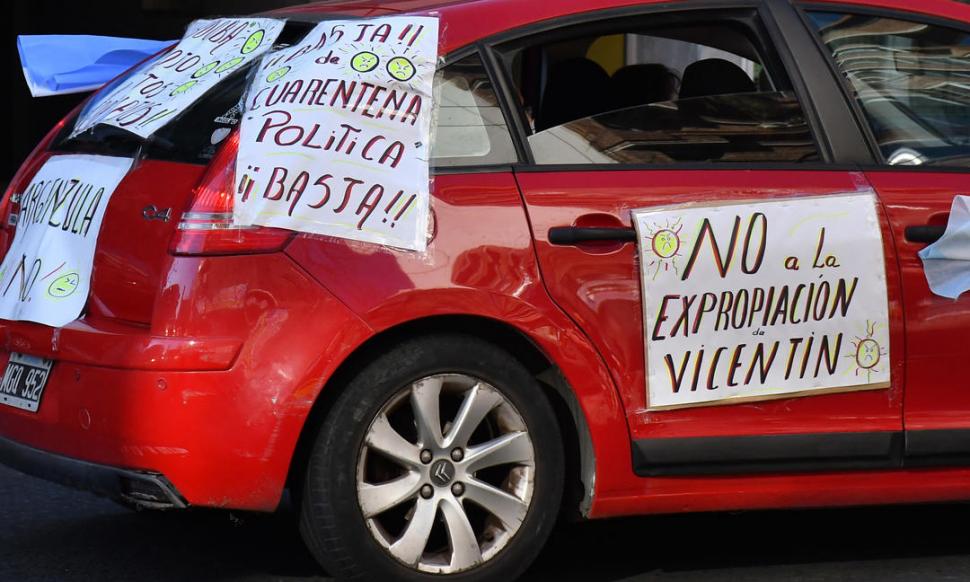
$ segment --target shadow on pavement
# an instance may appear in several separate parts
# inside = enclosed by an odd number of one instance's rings
[[[562,525],[523,580],[577,582],[647,581],[798,580],[810,581],[847,580],[970,580],[970,505],[948,505],[664,516]],[[227,512],[197,511],[160,514],[130,512],[108,501],[29,478],[0,467],[0,580],[34,581],[55,580],[67,582],[133,580],[141,582],[190,580],[263,581],[325,580],[324,575],[302,545],[292,513],[235,516]]]
[[[118,580],[158,581],[189,580],[324,580],[323,573],[303,546],[292,517],[286,514],[237,516],[226,512],[208,511],[156,514],[112,508],[109,504],[99,514],[73,518],[69,515],[30,527],[21,527],[17,535],[4,534],[0,540],[0,579],[8,581],[5,571],[16,575],[16,580],[62,580],[68,582]]]
[[[529,573],[529,580],[601,582],[655,580],[802,580],[809,581],[848,580],[970,580],[970,505],[932,505],[660,516],[581,523],[560,527]]]

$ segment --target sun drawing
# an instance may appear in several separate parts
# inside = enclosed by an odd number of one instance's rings
[[[866,374],[867,382],[871,380],[872,373],[880,373],[887,352],[874,337],[879,324],[866,320],[866,334],[861,337],[855,337],[852,341],[853,352],[845,356],[853,360],[855,375]]]
[[[364,50],[356,54],[351,60],[351,68],[358,73],[366,73],[376,68],[380,62],[380,58],[373,52]]]
[[[403,85],[413,91],[421,90],[422,72],[433,71],[436,65],[435,61],[414,52],[410,49],[390,46],[369,46],[362,43],[351,43],[336,50],[343,55],[343,60],[349,64],[349,75],[360,79],[375,80],[384,83],[395,83]]]
[[[656,278],[661,271],[665,272],[672,269],[676,274],[677,270],[677,259],[680,255],[681,243],[679,235],[683,227],[680,218],[668,220],[664,224],[654,223],[650,228],[645,240],[649,245],[646,255],[649,259],[646,266],[647,269],[653,269],[652,278]]]

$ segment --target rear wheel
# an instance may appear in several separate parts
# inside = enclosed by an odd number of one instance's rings
[[[374,580],[509,580],[518,576],[534,559],[555,522],[562,494],[563,453],[557,421],[537,382],[519,362],[491,343],[467,336],[441,335],[404,343],[371,363],[349,383],[321,426],[307,469],[301,511],[301,530],[312,552],[327,570],[343,579]]]

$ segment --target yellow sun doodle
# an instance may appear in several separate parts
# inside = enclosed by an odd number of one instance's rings
[[[395,79],[402,82],[410,80],[415,74],[415,68],[411,61],[404,57],[399,56],[391,59],[387,65],[387,72]]]
[[[679,235],[682,229],[679,218],[671,223],[652,225],[645,239],[649,244],[649,252],[645,258],[650,258],[646,265],[647,268],[655,267],[653,276],[654,280],[661,271],[673,270],[677,271],[677,258],[680,254],[682,244]]]
[[[270,73],[267,77],[266,82],[274,82],[280,79],[286,75],[290,71],[291,67],[287,66],[276,70]]]
[[[864,336],[854,338],[852,342],[853,351],[844,357],[851,359],[854,366],[854,375],[865,374],[868,380],[874,372],[877,373],[881,371],[878,367],[887,353],[885,349],[874,337],[879,326],[876,322],[867,321],[865,326],[866,332]]]
[[[680,241],[678,235],[672,231],[667,229],[663,229],[654,234],[651,243],[654,254],[663,259],[666,259],[675,256],[680,247]]]
[[[374,70],[378,65],[380,61],[379,57],[371,51],[362,51],[354,56],[351,61],[351,66],[356,72],[363,73]]]
[[[170,96],[175,96],[186,92],[198,82],[197,80],[191,80],[181,85],[175,89],[170,93]]]
[[[859,368],[868,370],[876,366],[879,362],[881,358],[879,343],[869,337],[858,342],[856,346],[855,356],[855,360]]]
[[[250,35],[246,41],[240,52],[243,54],[248,54],[256,50],[261,44],[265,35],[265,30],[260,29]]]
[[[205,75],[214,69],[219,66],[219,61],[215,61],[202,67],[193,73],[192,78],[197,79]]]
[[[75,292],[79,284],[80,279],[77,273],[72,272],[64,275],[54,280],[48,288],[47,293],[50,296],[57,299],[67,297]]]
[[[220,74],[234,67],[243,61],[245,59],[242,57],[236,57],[218,66],[215,70],[216,74]]]

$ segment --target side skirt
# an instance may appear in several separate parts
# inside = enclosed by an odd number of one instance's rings
[[[895,469],[907,467],[946,466],[970,466],[970,430],[921,430],[923,431],[836,433],[640,439],[632,442],[634,472],[640,476],[707,475],[734,475],[768,473],[791,473]]]

